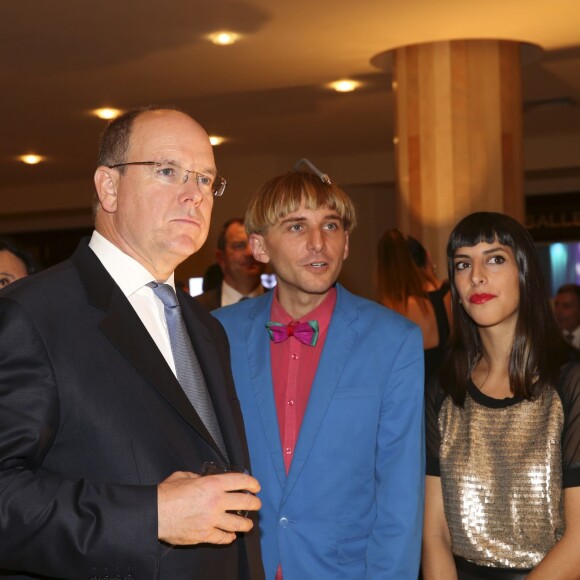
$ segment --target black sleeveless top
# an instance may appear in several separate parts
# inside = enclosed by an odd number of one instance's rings
[[[428,297],[433,307],[436,319],[439,338],[439,344],[432,348],[424,350],[425,376],[425,384],[437,372],[443,361],[447,347],[447,342],[450,332],[450,328],[444,301],[444,297],[449,291],[448,283],[444,283],[440,288],[434,291],[428,292]]]

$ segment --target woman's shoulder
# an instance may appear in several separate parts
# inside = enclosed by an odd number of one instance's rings
[[[443,404],[444,400],[450,396],[442,386],[441,383],[441,378],[438,374],[426,381],[425,390],[425,398],[428,403],[435,411],[438,414]]]
[[[560,372],[557,390],[564,403],[564,407],[567,408],[576,401],[580,400],[580,356],[576,353],[571,353],[569,360],[560,368]]]

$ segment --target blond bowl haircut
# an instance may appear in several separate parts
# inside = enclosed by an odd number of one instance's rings
[[[341,219],[343,227],[346,232],[351,232],[356,224],[356,214],[354,206],[349,197],[337,185],[324,183],[314,174],[292,171],[276,177],[267,182],[251,197],[245,217],[245,225],[248,236],[253,233],[262,234],[271,226],[275,225],[282,218],[298,210],[303,202],[307,210],[315,210],[322,208],[328,208],[336,211]]]

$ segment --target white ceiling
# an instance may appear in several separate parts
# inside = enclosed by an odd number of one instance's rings
[[[0,176],[0,214],[3,188],[87,178],[95,165],[96,142],[104,124],[87,113],[100,105],[126,108],[152,103],[177,105],[188,111],[211,132],[230,138],[216,153],[218,160],[257,154],[294,154],[297,159],[307,154],[341,155],[389,150],[392,132],[390,80],[388,74],[371,66],[371,57],[386,50],[413,43],[458,38],[506,38],[537,44],[544,49],[543,58],[524,69],[524,100],[529,102],[524,117],[525,138],[543,135],[580,135],[580,106],[543,108],[530,106],[530,102],[564,97],[580,104],[580,0],[572,0],[332,0],[142,0],[138,3],[121,0],[44,0],[3,1],[0,11]],[[204,35],[222,28],[239,30],[245,37],[233,47],[218,47],[207,42]],[[360,92],[336,95],[323,85],[344,76],[364,81]],[[14,161],[15,156],[30,152],[48,155],[48,163],[29,168]]]

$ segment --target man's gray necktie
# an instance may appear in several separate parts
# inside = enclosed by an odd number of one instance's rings
[[[226,458],[228,457],[223,439],[203,374],[186,329],[175,292],[170,285],[153,282],[148,284],[164,305],[164,309],[177,377],[185,393],[214,440]]]

